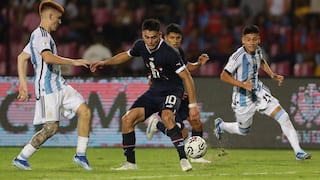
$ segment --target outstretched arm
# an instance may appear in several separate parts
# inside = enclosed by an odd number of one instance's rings
[[[262,64],[261,62],[261,67],[263,70],[264,71],[273,79],[277,81],[278,81],[278,86],[281,86],[283,82],[284,78],[284,76],[276,74],[277,73],[274,73],[266,61],[266,60],[263,59]]]
[[[129,56],[127,52],[122,52],[118,54],[112,57],[113,58],[106,59],[102,61],[97,61],[90,64],[90,68],[91,72],[95,72],[97,68],[100,68],[104,66],[109,65],[121,64],[126,62],[132,58],[133,57]]]
[[[54,54],[53,55],[51,51],[44,51],[41,53],[42,57],[46,63],[51,64],[71,65],[76,66],[83,66],[87,68],[89,67],[90,62],[88,60],[82,59],[73,59],[62,57]]]
[[[28,59],[30,58],[30,54],[27,53],[23,51],[18,55],[18,60],[17,58],[18,63],[18,67],[19,85],[19,93],[17,97],[18,100],[21,101],[27,101],[29,97],[28,96],[27,82],[26,78],[27,74],[27,67]]]
[[[209,60],[209,56],[206,54],[205,53],[201,54],[198,58],[198,61],[194,63],[189,63],[188,61],[187,68],[190,72],[200,68],[203,65]]]

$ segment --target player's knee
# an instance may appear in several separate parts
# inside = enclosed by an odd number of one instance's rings
[[[82,118],[80,119],[91,119],[91,111],[89,107],[85,104],[83,104],[79,107],[78,112],[78,116]]]
[[[129,131],[129,130],[133,129],[135,122],[134,124],[134,119],[129,117],[131,116],[127,114],[126,114],[124,115],[123,115],[121,119],[122,125],[122,131],[125,132]]]
[[[168,109],[167,111],[165,110],[164,110],[161,115],[161,119],[165,122],[164,123],[168,129],[172,129],[176,124],[173,113],[171,111],[170,113]]]
[[[274,119],[278,121],[281,120],[289,120],[289,116],[287,112],[283,109],[279,111],[275,114],[275,115]]]
[[[57,132],[59,128],[59,123],[57,122],[48,122],[50,123],[46,123],[43,128],[43,131],[46,137],[48,138],[52,136],[57,133]]]
[[[202,131],[202,124],[200,120],[196,121],[192,121],[192,124],[190,121],[190,125],[191,125],[193,130],[196,131]]]
[[[186,139],[188,136],[188,130],[185,128],[184,127],[181,131],[183,139]]]
[[[37,133],[34,136],[31,141],[31,145],[37,149],[41,148],[40,147],[44,142],[55,134],[57,133],[59,127],[59,123],[57,122],[47,122],[49,123],[44,124],[42,129]]]
[[[244,136],[248,134],[249,134],[250,130],[250,127],[246,128],[240,128],[239,126],[239,130],[242,136],[243,134]]]

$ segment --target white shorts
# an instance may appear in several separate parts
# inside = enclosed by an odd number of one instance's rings
[[[49,121],[59,121],[60,119],[61,111],[64,110],[70,110],[74,112],[76,112],[78,108],[81,104],[85,102],[81,94],[69,85],[58,92],[46,95],[40,97],[40,99],[36,101],[35,108],[35,112],[33,124],[38,125],[38,124],[42,124]]]
[[[256,111],[260,113],[265,115],[270,116],[274,109],[280,106],[278,99],[277,99],[271,95],[270,91],[267,89],[260,89],[262,90],[258,93],[257,94],[257,101],[253,102],[246,106],[234,105],[233,103],[232,107],[235,113],[236,120],[239,124],[239,127],[244,129],[248,128],[252,125],[253,121],[253,117]]]

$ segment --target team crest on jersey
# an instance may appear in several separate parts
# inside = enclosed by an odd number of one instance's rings
[[[291,114],[293,117],[295,122],[300,125],[304,125],[308,128],[310,128],[316,125],[320,125],[320,94],[319,87],[316,86],[316,84],[311,83],[306,86],[300,86],[299,88],[299,92],[293,94],[291,98],[291,103],[290,110]]]
[[[43,42],[43,46],[46,47],[50,46],[49,45],[48,42]]]
[[[154,57],[150,57],[149,59],[150,61],[154,61]]]

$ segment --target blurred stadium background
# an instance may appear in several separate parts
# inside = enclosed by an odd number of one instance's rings
[[[193,60],[202,52],[209,53],[210,61],[198,71],[194,73],[198,100],[205,129],[204,135],[210,145],[214,147],[220,146],[212,135],[213,120],[220,115],[227,121],[233,121],[233,114],[230,107],[231,97],[231,87],[220,82],[218,75],[231,52],[241,44],[240,38],[241,28],[246,24],[253,23],[260,26],[262,34],[262,45],[269,56],[269,60],[272,70],[287,77],[283,87],[277,87],[275,82],[267,78],[263,80],[271,89],[274,95],[280,99],[281,103],[289,113],[296,128],[303,147],[310,148],[320,148],[320,95],[319,91],[320,61],[320,1],[316,0],[158,0],[55,0],[65,6],[66,10],[61,27],[53,35],[56,41],[60,55],[73,58],[85,57],[91,60],[100,60],[130,48],[135,39],[140,38],[140,27],[143,19],[151,17],[160,19],[163,26],[173,22],[180,24],[183,28],[184,34],[184,40],[183,45],[188,59]],[[27,142],[37,128],[32,125],[34,101],[32,97],[29,103],[22,103],[15,101],[18,85],[16,61],[17,56],[27,42],[31,32],[39,24],[38,9],[39,0],[2,0],[0,6],[0,146],[21,146]],[[71,84],[83,94],[93,111],[92,132],[90,143],[91,147],[121,146],[120,117],[132,103],[137,96],[147,88],[143,63],[137,58],[130,63],[106,68],[94,74],[90,73],[87,69],[68,67],[64,67],[63,72]],[[226,136],[223,146],[231,148],[289,148],[287,141],[283,136],[277,123],[261,115],[256,115],[253,132],[247,137]],[[71,120],[63,119],[60,133],[47,142],[44,146],[74,146],[76,141],[76,118]],[[171,143],[168,138],[160,134],[156,135],[153,141],[147,141],[144,132],[147,124],[139,124],[137,128],[137,144],[144,147],[148,146],[171,147]],[[32,77],[32,69],[31,64],[28,71],[29,78],[29,92],[33,94]],[[96,43],[103,45],[105,49],[100,51]]]
[[[207,52],[210,56],[210,62],[199,71],[193,74],[201,76],[217,76],[230,53],[240,45],[240,32],[243,25],[253,23],[260,26],[262,34],[262,45],[270,56],[269,60],[274,71],[278,72],[286,76],[301,77],[306,77],[320,76],[320,31],[319,22],[320,2],[316,0],[192,0],[138,0],[132,1],[124,0],[56,0],[64,6],[66,10],[61,27],[54,35],[60,55],[74,58],[83,57],[88,47],[98,42],[103,44],[110,51],[105,53],[96,50],[107,57],[121,51],[127,50],[136,38],[140,37],[140,27],[143,19],[151,17],[160,19],[163,26],[173,22],[180,24],[184,32],[184,40],[183,47],[186,52],[186,57],[191,60],[198,56],[202,52]],[[17,74],[16,57],[28,40],[30,33],[39,24],[38,9],[39,0],[2,0],[0,6],[0,75],[14,76]],[[144,68],[140,61],[136,61],[107,69],[94,75],[113,76],[144,76]],[[90,72],[84,69],[64,68],[64,74],[71,76],[91,76]],[[85,57],[95,60],[104,57],[93,52]],[[32,75],[32,67],[28,73]]]

